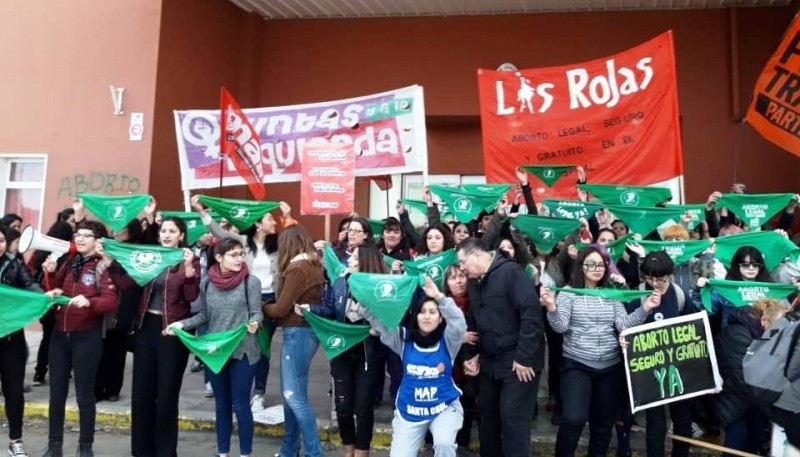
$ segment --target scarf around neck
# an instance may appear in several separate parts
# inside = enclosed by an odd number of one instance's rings
[[[229,272],[223,273],[218,263],[208,269],[208,277],[210,282],[216,287],[221,290],[231,290],[239,285],[249,273],[247,264],[243,263],[241,269],[237,272]]]

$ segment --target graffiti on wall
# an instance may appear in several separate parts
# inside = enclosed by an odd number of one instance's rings
[[[113,173],[107,172],[93,171],[88,173],[79,173],[62,177],[60,183],[58,190],[58,198],[66,197],[73,198],[79,193],[118,194],[136,193],[140,191],[141,185],[139,178],[123,173]]]

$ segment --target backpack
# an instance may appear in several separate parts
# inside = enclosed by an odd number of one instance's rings
[[[800,380],[800,375],[796,367],[800,359],[796,358],[795,353],[800,335],[800,320],[791,320],[786,316],[775,322],[772,327],[763,334],[761,338],[753,340],[743,358],[743,368],[744,380],[750,387],[756,401],[771,406],[791,384]]]

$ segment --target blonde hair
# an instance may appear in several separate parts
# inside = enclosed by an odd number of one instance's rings
[[[673,225],[666,228],[663,233],[662,238],[664,239],[671,238],[675,238],[684,241],[689,240],[690,236],[686,228],[680,225]]]
[[[762,298],[753,302],[752,306],[754,310],[756,317],[760,319],[766,319],[769,323],[770,326],[781,317],[789,310],[785,302],[774,298]]]

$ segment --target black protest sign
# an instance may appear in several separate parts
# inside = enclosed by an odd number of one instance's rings
[[[706,311],[660,321],[627,329],[621,333],[629,345],[624,352],[626,379],[628,384],[631,406],[633,412],[660,405],[717,391],[721,386],[721,379],[718,372],[713,342]]]

